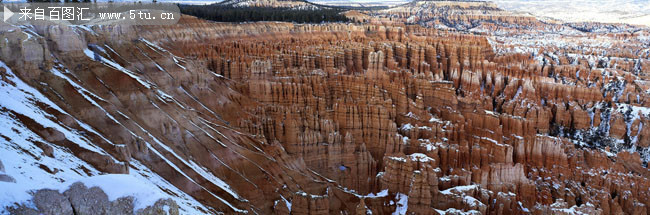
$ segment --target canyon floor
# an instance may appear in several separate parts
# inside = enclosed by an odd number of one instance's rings
[[[283,22],[219,23],[184,15],[176,26],[16,26],[0,22],[0,214],[276,214],[650,214],[650,28],[625,24],[565,23],[500,9],[495,4],[484,2],[418,1],[386,9],[345,12],[355,23],[298,24]]]

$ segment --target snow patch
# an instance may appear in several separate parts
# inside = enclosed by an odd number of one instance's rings
[[[404,215],[407,213],[408,207],[408,196],[404,194],[400,193],[397,193],[395,201],[396,199],[397,205],[396,210],[391,214],[393,215]]]

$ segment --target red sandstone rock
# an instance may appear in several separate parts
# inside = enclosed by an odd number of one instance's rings
[[[129,172],[128,162],[135,160],[143,163],[174,185],[215,210],[230,213],[237,212],[210,194],[214,194],[236,207],[261,214],[287,214],[390,213],[395,211],[395,195],[408,196],[408,211],[419,214],[432,214],[453,208],[463,211],[476,210],[483,214],[560,213],[569,208],[591,214],[646,214],[650,204],[648,174],[639,154],[578,147],[568,139],[549,136],[567,130],[586,130],[607,125],[610,136],[647,148],[650,143],[650,124],[646,115],[632,120],[629,129],[624,113],[612,112],[606,105],[615,97],[611,91],[605,96],[599,87],[618,77],[630,80],[622,92],[631,95],[632,99],[620,97],[620,101],[647,108],[647,99],[631,73],[622,71],[629,65],[621,60],[621,67],[610,75],[597,70],[576,74],[576,70],[587,71],[588,61],[571,65],[567,56],[560,56],[557,64],[543,68],[523,54],[497,55],[484,37],[393,23],[299,25],[288,23],[264,23],[232,24],[206,22],[184,16],[180,25],[161,27],[94,27],[95,34],[78,28],[58,27],[35,29],[44,39],[19,37],[26,32],[20,29],[0,35],[11,39],[0,51],[3,62],[16,70],[18,75],[73,115],[67,116],[45,108],[48,113],[68,127],[86,131],[75,120],[80,120],[100,131],[112,145],[98,135],[86,132],[89,139],[109,154],[104,156],[77,148],[59,132],[19,116],[20,122],[50,143],[65,148],[103,172]],[[106,59],[111,59],[154,87],[150,88],[131,76],[86,57],[83,52],[90,43],[112,48],[115,52],[97,53]],[[539,23],[535,20],[500,16],[501,10],[485,14],[462,14],[450,16],[450,20],[467,22],[478,19],[496,20],[509,23]],[[191,160],[228,183],[240,196],[235,196],[210,181],[189,165]],[[97,97],[94,105],[72,84],[50,73],[52,68],[69,70],[66,76]],[[407,6],[386,13],[394,18],[424,20],[432,17],[416,16]],[[493,6],[487,3],[427,2],[434,8],[447,4],[454,12],[474,5]],[[386,196],[366,197],[385,190]],[[557,81],[554,76],[563,77],[572,84]],[[149,45],[145,39],[165,49]]]

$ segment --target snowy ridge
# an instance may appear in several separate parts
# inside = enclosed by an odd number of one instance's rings
[[[550,17],[568,22],[575,22],[592,21],[608,23],[620,23],[637,24],[650,26],[650,5],[647,0],[576,0],[572,1],[552,0],[494,0],[494,2],[504,9],[528,12],[541,17]]]
[[[78,131],[74,131],[63,126],[51,120],[52,116],[40,110],[34,101],[40,101],[55,109],[60,112],[64,112],[64,111],[46,98],[37,91],[18,79],[4,63],[0,61],[0,68],[4,68],[10,76],[10,81],[16,84],[16,87],[10,85],[12,84],[5,83],[1,86],[2,90],[0,92],[3,97],[1,105],[2,107],[26,116],[42,124],[42,126],[46,128],[51,127],[63,132],[67,139],[68,139],[85,149],[105,155],[108,154],[100,148],[94,145],[88,144],[88,139],[79,135]]]

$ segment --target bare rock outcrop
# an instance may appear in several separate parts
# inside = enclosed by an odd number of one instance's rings
[[[109,201],[108,197],[103,190],[97,187],[88,188],[82,183],[78,182],[73,184],[65,191],[60,194],[58,190],[44,189],[38,190],[34,192],[32,202],[36,208],[32,208],[23,204],[7,209],[13,214],[78,214],[82,215],[99,214],[136,214],[140,215],[161,214],[173,215],[179,213],[177,203],[170,199],[160,199],[153,204],[144,208],[134,211],[134,197],[121,197],[113,201]]]

